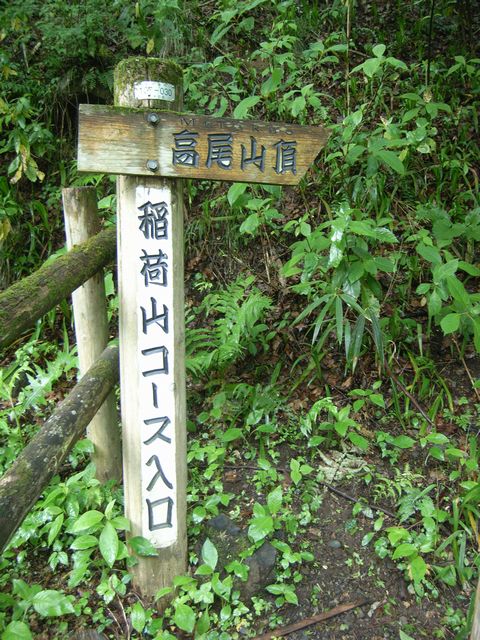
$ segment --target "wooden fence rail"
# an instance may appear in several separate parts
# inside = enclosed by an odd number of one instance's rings
[[[40,495],[47,484],[58,471],[77,440],[81,438],[88,424],[119,379],[118,346],[108,346],[99,359],[94,363],[67,397],[58,407],[0,480],[0,554]]]
[[[115,259],[116,247],[116,230],[114,226],[102,231],[88,241],[75,247],[66,254],[45,265],[29,276],[16,283],[0,294],[0,349],[6,347],[19,337],[39,319],[90,278],[100,269]]]

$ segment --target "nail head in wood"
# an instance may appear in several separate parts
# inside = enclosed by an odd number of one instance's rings
[[[158,171],[159,165],[157,161],[152,159],[151,159],[146,162],[147,169],[148,169],[153,172],[154,172]]]
[[[157,114],[153,113],[149,113],[147,117],[148,122],[152,125],[155,126],[157,125],[159,121],[159,117]]]

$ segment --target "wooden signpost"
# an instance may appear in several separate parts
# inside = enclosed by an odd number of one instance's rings
[[[132,526],[131,535],[146,537],[159,552],[158,557],[142,558],[133,570],[134,583],[146,595],[154,595],[160,588],[171,585],[174,576],[186,571],[186,420],[185,397],[183,260],[183,209],[180,178],[190,178],[289,185],[299,182],[327,139],[326,131],[319,127],[208,117],[181,113],[182,95],[181,71],[174,63],[134,58],[122,62],[115,70],[115,108],[83,104],[80,108],[78,167],[80,171],[118,174],[118,253],[120,316],[120,363],[125,509]]]

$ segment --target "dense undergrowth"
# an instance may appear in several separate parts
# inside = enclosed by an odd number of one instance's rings
[[[372,513],[372,504],[387,502],[396,519],[377,512],[362,543],[402,569],[412,598],[451,603],[434,630],[407,625],[393,638],[467,638],[471,615],[470,597],[479,567],[479,430],[480,374],[479,153],[480,57],[477,51],[480,18],[472,3],[438,2],[329,2],[243,0],[208,3],[161,0],[95,2],[12,0],[0,14],[0,118],[2,169],[0,180],[0,287],[4,287],[29,273],[64,245],[60,202],[62,186],[91,184],[97,187],[101,214],[114,220],[114,181],[107,176],[79,176],[75,168],[76,107],[82,102],[111,103],[114,64],[128,55],[171,56],[184,67],[185,111],[322,125],[331,132],[327,146],[298,188],[200,182],[186,184],[187,342],[189,380],[189,516],[191,575],[176,578],[177,596],[163,617],[131,590],[127,568],[137,554],[153,552],[142,539],[127,548],[120,488],[99,485],[88,462],[89,441],[79,443],[63,473],[49,486],[0,561],[0,638],[60,637],[84,624],[118,637],[234,638],[255,634],[260,617],[278,626],[287,604],[297,605],[303,566],[316,561],[305,532],[317,523],[322,485],[349,478],[349,461],[356,460],[356,483],[371,497],[354,505],[353,516]],[[76,365],[68,304],[50,313],[23,342],[4,355],[0,377],[0,471],[5,471],[71,383]],[[218,573],[216,549],[208,540],[200,550],[195,545],[205,520],[223,511],[248,528],[251,552],[268,538],[278,550],[276,577],[263,596],[242,603],[233,578],[246,578],[245,556]],[[246,460],[253,493],[234,494],[224,488],[227,469],[240,468]],[[114,283],[109,275],[112,317],[115,322]],[[344,456],[327,472],[338,451]]]

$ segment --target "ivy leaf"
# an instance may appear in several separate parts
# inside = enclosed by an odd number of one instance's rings
[[[43,590],[35,595],[32,601],[33,607],[38,614],[45,617],[57,617],[76,612],[71,602],[62,592],[55,590]]]
[[[188,633],[192,633],[195,625],[195,613],[192,608],[185,604],[180,604],[176,606],[174,617],[174,621],[177,627]]]
[[[109,567],[112,567],[116,559],[119,546],[119,542],[118,535],[113,525],[109,522],[107,522],[104,527],[100,535],[99,542],[99,548],[102,555]]]

